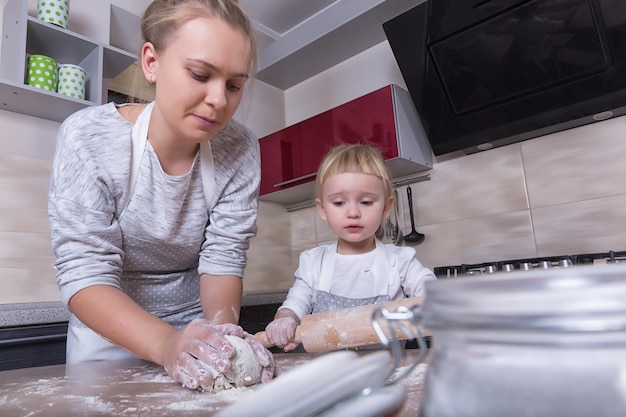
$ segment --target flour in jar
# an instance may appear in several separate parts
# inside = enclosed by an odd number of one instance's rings
[[[228,335],[224,337],[233,345],[235,352],[231,360],[231,364],[230,369],[223,373],[213,370],[213,378],[200,387],[203,391],[216,392],[233,388],[247,387],[253,385],[258,384],[261,380],[262,367],[258,362],[252,349],[246,341],[239,337]]]

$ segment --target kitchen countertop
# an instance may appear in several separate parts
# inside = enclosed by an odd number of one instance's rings
[[[0,395],[3,417],[48,416],[133,416],[152,417],[212,415],[253,391],[255,387],[233,389],[212,394],[186,389],[169,377],[160,366],[141,360],[128,360],[124,361],[94,362],[70,365],[60,365],[12,370],[0,372]],[[427,364],[421,363],[401,381],[409,395],[397,417],[416,417]],[[276,362],[286,373],[314,359],[318,354],[285,353],[274,355]],[[418,356],[418,351],[407,351],[397,371],[402,371]],[[256,415],[252,409],[249,415]]]
[[[69,320],[69,313],[65,308],[62,302],[40,302],[26,303],[0,304],[0,328],[18,326],[23,326],[65,322]],[[287,290],[275,291],[254,291],[244,292],[242,300],[242,306],[248,306],[281,303],[286,298]]]
[[[61,302],[35,302],[31,303],[18,303],[4,304],[0,305],[0,328],[18,326],[22,326],[66,322],[69,320],[69,312],[66,310]]]

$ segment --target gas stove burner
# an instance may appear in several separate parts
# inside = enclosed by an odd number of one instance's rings
[[[605,253],[600,253],[573,255],[565,255],[548,257],[520,259],[489,262],[474,264],[466,264],[438,267],[434,268],[435,275],[439,278],[450,278],[468,276],[490,275],[496,273],[501,273],[517,271],[527,271],[535,269],[565,268],[577,265],[590,265],[605,264],[626,263],[626,251],[618,252],[614,251],[610,251]]]

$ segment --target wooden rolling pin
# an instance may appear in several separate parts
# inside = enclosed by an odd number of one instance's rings
[[[296,329],[295,342],[303,344],[304,349],[308,352],[322,352],[369,345],[381,343],[372,325],[372,314],[375,309],[383,307],[392,312],[401,306],[410,308],[422,303],[422,297],[414,297],[382,303],[314,314],[306,315]],[[259,332],[255,335],[267,349],[273,346],[266,337],[265,332]],[[398,339],[404,340],[408,337],[400,332],[396,332]],[[390,337],[389,330],[384,326],[386,336]],[[420,325],[420,330],[423,331]]]

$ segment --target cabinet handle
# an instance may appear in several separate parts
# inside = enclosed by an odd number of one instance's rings
[[[276,188],[291,184],[308,178],[314,177],[317,175],[317,171],[313,173],[309,174],[299,177],[289,180],[275,184],[272,186]]]
[[[67,335],[68,334],[64,333],[62,334],[42,335],[38,336],[26,337],[3,340],[0,340],[0,346],[8,346],[22,344],[38,343],[52,341],[61,341],[66,340]]]

